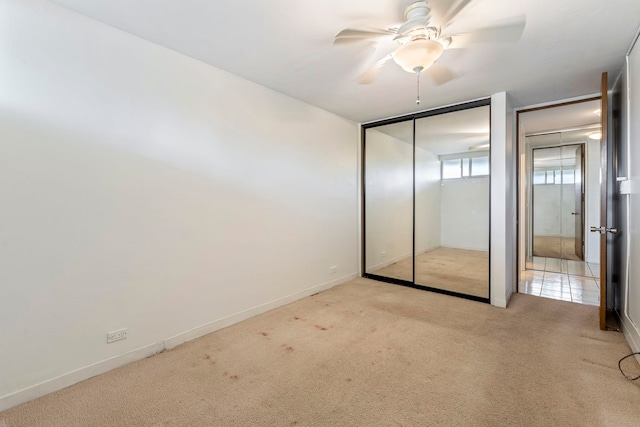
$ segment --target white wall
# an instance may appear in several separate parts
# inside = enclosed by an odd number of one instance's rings
[[[441,202],[442,234],[442,246],[446,247],[485,251],[489,250],[489,215],[490,211],[489,188],[490,181],[488,177],[478,177],[474,178],[454,179],[442,180]]]
[[[623,224],[627,231],[627,258],[625,276],[621,306],[622,310],[621,314],[624,332],[632,347],[636,352],[640,351],[640,231],[640,92],[640,44],[636,43],[635,47],[627,58],[627,67],[624,71],[624,76],[627,86],[623,94],[623,103],[627,103],[623,109],[625,128],[622,134],[627,136],[626,146],[628,163],[627,168],[631,184],[631,190],[627,202],[627,224]]]
[[[370,272],[412,255],[413,245],[413,149],[412,145],[373,129],[366,129],[365,168],[366,258],[366,271]]]
[[[576,218],[571,213],[576,210],[575,193],[575,186],[572,184],[565,184],[561,185],[534,185],[534,235],[539,236],[560,236],[570,238],[576,237]],[[599,191],[599,185],[594,188],[589,188],[591,193]],[[589,218],[589,213],[586,213],[586,218]],[[586,207],[594,209],[591,205]],[[599,169],[596,169],[596,175]]]
[[[421,253],[441,246],[442,242],[441,232],[442,224],[441,211],[440,207],[441,203],[441,196],[440,163],[438,156],[427,150],[416,146],[416,222],[416,253]]]
[[[533,208],[533,234],[536,236],[553,236],[574,237],[575,233],[575,217],[571,215],[575,208],[575,186],[572,184],[557,185],[550,184],[546,185],[533,185]]]
[[[514,143],[513,109],[509,97],[503,92],[492,96],[491,101],[491,213],[490,270],[491,304],[501,307],[506,307],[511,296],[515,290],[517,282],[516,265],[516,183],[515,167],[516,163],[516,153]]]
[[[0,410],[138,358],[145,356],[348,279],[357,273],[357,126],[345,120],[41,0],[1,0],[0,5],[0,217],[0,326]],[[128,327],[128,339],[107,345],[105,332]],[[338,266],[334,275],[328,267]]]

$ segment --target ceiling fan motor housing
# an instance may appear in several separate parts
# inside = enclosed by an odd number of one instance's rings
[[[406,8],[404,16],[406,21],[398,30],[398,36],[395,40],[400,44],[405,44],[419,38],[422,39],[436,39],[439,35],[438,29],[434,27],[429,27],[431,9],[428,6],[427,2],[421,1],[415,1]]]
[[[404,17],[406,21],[412,21],[418,19],[423,19],[421,20],[427,19],[429,14],[431,10],[428,6],[427,2],[423,1],[415,1],[408,6],[405,10]]]

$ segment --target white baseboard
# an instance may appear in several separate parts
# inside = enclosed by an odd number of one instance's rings
[[[455,249],[466,250],[482,252],[488,252],[489,248],[470,247],[454,246],[442,245],[441,247],[449,249]]]
[[[508,300],[509,300],[511,295],[509,295],[509,298],[497,298],[491,297],[490,301],[490,305],[501,308],[507,308]]]
[[[375,272],[375,271],[386,267],[404,259],[411,257],[413,255],[410,253],[407,254],[398,256],[388,260],[381,263],[367,268],[367,272],[371,273]]]
[[[162,343],[156,343],[86,366],[31,386],[4,396],[0,397],[0,412],[35,399],[62,389],[95,376],[99,375],[127,364],[159,353],[163,351],[164,347]]]
[[[338,279],[319,285],[308,288],[290,295],[261,305],[227,317],[219,319],[169,338],[164,341],[165,348],[168,350],[186,342],[203,336],[260,314],[290,303],[313,294],[329,289],[335,286],[349,281],[358,277],[357,272]]]
[[[618,316],[621,322],[622,328],[623,333],[629,344],[633,352],[640,352],[640,331],[633,321],[624,315],[620,316],[618,312]]]
[[[398,256],[379,264],[372,266],[367,269],[369,273],[374,273],[376,270],[384,268],[397,262],[403,260],[412,256],[412,253],[406,253],[408,254]],[[422,249],[416,251],[416,256],[438,248],[441,247],[438,245],[436,246],[430,247]]]
[[[418,250],[416,251],[416,255],[420,255],[427,252],[437,249],[441,247],[440,245],[435,245],[437,246],[426,247],[428,248]]]
[[[186,342],[216,331],[260,314],[349,281],[358,277],[357,272],[329,282],[311,287],[284,297],[232,315],[195,328],[159,342],[83,367],[9,394],[0,397],[0,412],[46,395],[138,360],[157,354]]]

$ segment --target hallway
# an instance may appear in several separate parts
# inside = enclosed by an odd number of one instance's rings
[[[527,263],[527,269],[521,272],[518,290],[522,293],[549,298],[596,306],[600,305],[600,292],[599,265],[571,260],[563,260],[555,258],[533,257],[532,261]]]

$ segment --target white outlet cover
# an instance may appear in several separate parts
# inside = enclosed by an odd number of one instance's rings
[[[122,340],[127,338],[127,330],[128,329],[124,328],[119,330],[110,332],[107,333],[107,344],[112,343],[116,341]]]

